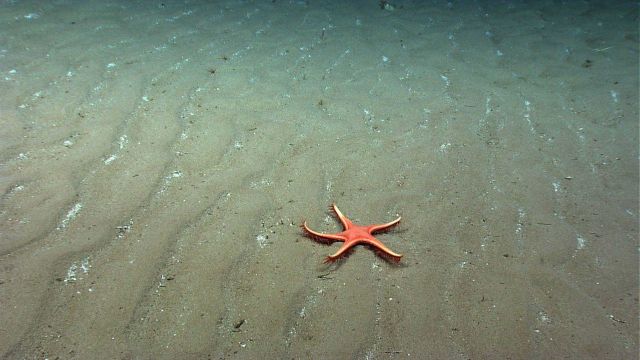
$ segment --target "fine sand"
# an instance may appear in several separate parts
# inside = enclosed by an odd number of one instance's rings
[[[638,10],[636,2],[488,2],[398,1],[384,11],[376,1],[4,1],[0,8],[0,356],[9,359],[337,359],[633,359],[638,357]],[[399,264],[387,263],[367,247],[358,247],[349,257],[328,266],[321,261],[339,247],[322,245],[302,235],[299,226],[303,219],[318,231],[337,232],[341,226],[327,209],[334,201],[356,224],[383,223],[402,215],[401,225],[377,238],[404,256]]]

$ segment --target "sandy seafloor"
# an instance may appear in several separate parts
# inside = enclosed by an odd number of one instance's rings
[[[311,359],[633,359],[638,357],[638,9],[634,2],[436,2],[397,1],[395,11],[380,10],[377,1],[13,1],[0,4],[0,185],[0,356],[9,359]],[[322,245],[302,236],[299,225],[305,218],[313,229],[335,233],[341,226],[326,210],[333,201],[357,223],[387,222],[401,214],[402,224],[379,239],[404,256],[399,266],[387,262],[360,246],[349,257],[328,267],[321,261],[339,247]]]

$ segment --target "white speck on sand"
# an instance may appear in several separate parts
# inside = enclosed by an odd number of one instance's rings
[[[67,227],[70,221],[74,219],[82,208],[84,206],[80,203],[76,203],[68,212],[57,228],[59,230],[63,229]]]
[[[263,234],[260,234],[256,236],[256,241],[258,245],[261,249],[265,248],[268,244],[268,236],[267,236]]]
[[[107,159],[104,160],[104,164],[107,165],[108,165],[112,162],[117,159],[117,155],[113,154],[114,155],[110,155]]]
[[[67,271],[67,275],[64,279],[64,283],[68,283],[76,281],[83,278],[78,278],[79,274],[87,274],[91,266],[89,262],[89,257],[87,257],[78,262],[73,262]]]

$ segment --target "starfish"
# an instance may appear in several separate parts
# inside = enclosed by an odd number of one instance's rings
[[[345,216],[342,213],[334,203],[331,207],[345,228],[342,232],[333,234],[320,233],[310,229],[307,225],[306,221],[301,225],[306,235],[321,243],[331,244],[336,241],[345,242],[336,253],[327,257],[324,262],[328,263],[336,261],[355,245],[364,244],[374,248],[380,257],[397,262],[401,260],[402,255],[394,252],[388,248],[380,241],[373,236],[373,233],[378,232],[385,231],[399,223],[402,217],[387,223],[363,226],[355,224]]]

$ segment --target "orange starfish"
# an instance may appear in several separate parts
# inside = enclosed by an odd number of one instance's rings
[[[331,244],[336,241],[345,242],[336,253],[327,257],[324,262],[327,263],[336,261],[355,245],[364,244],[374,248],[380,257],[397,262],[401,260],[402,255],[394,252],[388,248],[380,241],[373,236],[373,232],[378,232],[385,231],[399,223],[402,217],[399,217],[393,221],[383,224],[376,224],[365,226],[356,225],[350,220],[342,214],[334,203],[331,208],[339,218],[344,227],[343,231],[339,233],[331,234],[320,233],[312,230],[307,226],[306,221],[301,225],[306,235],[321,243]]]

